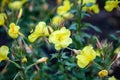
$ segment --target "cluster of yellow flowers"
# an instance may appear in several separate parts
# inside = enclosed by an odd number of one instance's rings
[[[50,26],[46,26],[46,23],[44,22],[39,22],[39,23],[36,27],[34,32],[28,36],[29,41],[32,42],[33,42],[40,37],[45,36],[49,36],[49,42],[55,44],[55,49],[58,50],[62,49],[63,48],[67,48],[68,45],[72,43],[72,39],[70,37],[71,34],[69,30],[64,27],[63,27],[59,30],[57,30],[53,32],[53,30]]]
[[[99,13],[100,12],[98,4],[96,4],[96,0],[83,0],[82,5],[83,3],[83,5],[92,3],[94,5],[88,6],[84,6],[82,9],[85,11],[93,11],[95,13]],[[105,4],[104,9],[109,12],[111,12],[114,8],[118,8],[119,7],[118,3],[119,5],[120,1],[116,0],[109,0],[105,2]],[[78,3],[81,4],[81,0],[79,0]]]
[[[61,23],[65,20],[67,19],[71,19],[73,16],[73,14],[69,13],[71,12],[68,12],[71,8],[72,5],[69,0],[64,0],[63,5],[59,6],[57,9],[57,16],[53,17],[52,22],[52,24],[57,25]]]
[[[77,63],[79,67],[84,68],[91,62],[96,58],[96,53],[93,48],[92,46],[87,46],[83,48],[84,49],[79,52],[81,53],[76,56],[77,59]]]
[[[60,50],[64,48],[66,48],[72,43],[72,39],[70,38],[71,34],[70,30],[63,26],[56,30],[53,30],[53,28],[45,23],[44,21],[40,21],[36,26],[34,31],[28,36],[28,40],[31,42],[35,42],[38,38],[43,37],[47,37],[49,42],[54,44],[56,50]],[[94,61],[97,55],[97,53],[93,48],[93,47],[89,45],[90,46],[85,46],[76,57],[78,66],[81,68],[84,68],[90,64],[90,62]],[[74,15],[69,12],[70,8],[71,10],[72,5],[69,0],[64,0],[63,5],[59,6],[57,9],[57,16],[55,16],[52,20],[52,24],[57,25],[58,25],[67,19],[71,19],[73,16]],[[20,26],[14,23],[10,23],[9,27],[8,34],[11,38],[15,39],[19,37],[19,35],[24,36],[20,31]],[[93,11],[95,13],[99,13],[100,10],[99,9],[98,5],[96,4],[96,0],[83,0],[83,4],[87,4],[92,3],[94,4],[90,6],[84,6],[82,9],[85,11]],[[105,7],[103,8],[109,12],[113,10],[114,8],[118,8],[118,4],[120,3],[118,0],[109,0],[111,1],[106,1]],[[1,46],[0,49],[0,62],[4,60],[7,60],[8,58],[7,56],[9,52],[9,48],[6,46]],[[9,8],[16,10],[20,9],[22,6],[27,0],[24,0],[20,2],[22,3],[17,2],[11,3],[9,3]],[[3,13],[1,13],[0,16],[0,26],[3,26],[5,23],[6,15]],[[101,77],[103,77],[108,75],[108,71],[107,70],[103,70],[98,73],[98,75]],[[47,62],[45,61],[49,58],[44,57],[46,58],[39,59],[36,63],[37,64],[43,62]],[[22,61],[23,63],[27,62],[27,58],[25,57],[23,57]],[[22,14],[22,8],[20,11],[20,15],[19,13],[18,18],[20,18]],[[78,3],[81,4],[81,0],[79,0]],[[18,5],[17,7],[15,6]]]

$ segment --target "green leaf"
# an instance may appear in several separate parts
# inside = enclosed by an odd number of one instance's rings
[[[89,23],[85,23],[84,26],[85,27],[89,27],[95,30],[96,31],[101,33],[102,32],[98,27],[93,25]]]
[[[74,24],[70,25],[69,29],[72,30],[77,30],[77,23],[72,23]]]

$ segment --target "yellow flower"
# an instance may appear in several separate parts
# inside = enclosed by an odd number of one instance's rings
[[[108,71],[106,70],[102,70],[98,73],[99,77],[103,77],[108,76]]]
[[[39,23],[36,27],[34,32],[28,36],[29,41],[32,42],[33,42],[37,39],[42,36],[49,36],[50,32],[53,32],[53,29],[49,26],[47,26],[45,22],[39,22]]]
[[[65,0],[63,3],[63,5],[58,7],[57,9],[57,13],[58,15],[62,15],[69,11],[71,7],[70,1],[69,0]]]
[[[9,48],[6,46],[1,46],[0,49],[0,62],[3,60],[7,60],[9,58],[7,56],[9,52]]]
[[[8,6],[10,7],[8,8],[15,10],[20,10],[18,9],[22,8],[23,4],[27,2],[29,0],[20,0],[22,1],[18,1],[10,2]]]
[[[14,39],[18,37],[20,35],[18,34],[22,34],[19,32],[20,27],[16,25],[13,23],[11,23],[9,27],[10,27],[9,31],[8,32],[9,36]]]
[[[56,16],[52,18],[52,24],[57,25],[63,22],[64,21],[63,17],[59,16]]]
[[[96,4],[90,7],[91,12],[92,11],[97,14],[100,12],[99,8],[97,4]]]
[[[86,46],[85,49],[84,47],[82,51],[81,49],[80,55],[79,53],[76,57],[77,59],[77,63],[79,67],[84,68],[85,67],[92,61],[96,58],[96,53],[93,48],[92,46]]]
[[[22,63],[26,63],[27,62],[27,58],[25,56],[22,60]]]
[[[68,45],[72,43],[72,39],[70,38],[70,34],[71,34],[69,30],[64,27],[63,27],[59,30],[57,30],[52,33],[49,37],[49,42],[53,43],[55,45],[55,49],[58,50],[62,49],[63,48],[67,48],[67,46],[70,46]]]
[[[109,0],[111,1],[106,1],[105,6],[104,7],[106,11],[111,12],[114,8],[118,8],[118,4],[119,4],[118,0]]]
[[[5,22],[5,18],[7,18],[5,13],[0,13],[0,26],[3,26]]]

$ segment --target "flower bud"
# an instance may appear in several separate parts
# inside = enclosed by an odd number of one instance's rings
[[[108,76],[108,71],[106,70],[102,70],[98,73],[99,77],[103,77]]]
[[[18,19],[21,18],[23,12],[22,8],[21,8],[18,15]]]
[[[27,62],[27,58],[25,56],[22,60],[22,63],[26,63]]]
[[[36,63],[37,64],[44,62],[46,63],[46,62],[48,58],[47,57],[43,57],[39,59],[38,59]]]

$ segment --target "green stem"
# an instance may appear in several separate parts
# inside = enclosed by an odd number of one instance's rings
[[[97,66],[101,71],[103,68],[103,67],[97,63],[95,61],[94,64],[97,65]]]
[[[27,75],[25,71],[25,69],[22,63],[22,60],[20,60],[20,64],[22,76],[24,80],[28,80]]]
[[[79,33],[81,28],[81,24],[82,12],[83,4],[83,0],[81,0],[81,6],[79,7],[78,5],[78,12],[79,16],[78,21],[78,31]]]
[[[35,63],[34,63],[30,65],[26,68],[25,72],[26,72],[32,67],[37,64]]]
[[[15,76],[13,80],[15,80],[19,75],[19,71]]]
[[[16,67],[20,69],[20,65],[15,62],[11,60],[8,60],[16,66]]]

